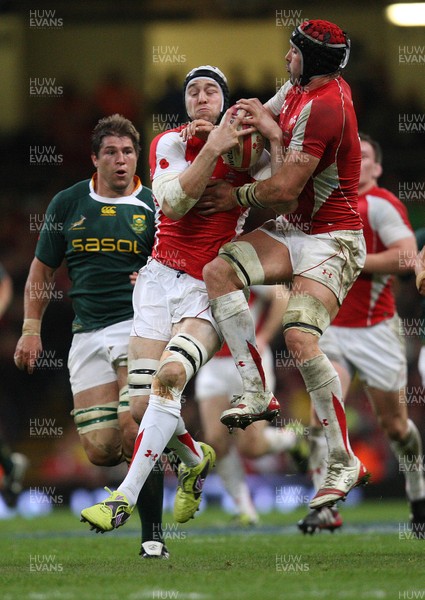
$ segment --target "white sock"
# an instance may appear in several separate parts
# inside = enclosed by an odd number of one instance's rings
[[[202,449],[198,442],[194,440],[187,430],[184,421],[180,415],[176,429],[167,446],[174,451],[184,464],[189,467],[193,467],[199,464],[204,457]]]
[[[402,442],[391,441],[390,444],[393,451],[399,462],[399,469],[404,473],[405,479],[406,494],[410,502],[425,498],[425,483],[423,471],[423,453],[421,436],[414,422],[409,419],[408,422],[409,429],[406,437]]]
[[[244,392],[262,392],[267,390],[265,376],[260,355],[256,346],[255,327],[249,307],[243,291],[238,290],[209,301],[214,317],[217,322],[231,352],[242,379]]]
[[[225,488],[232,498],[237,508],[239,514],[243,514],[247,515],[254,520],[258,518],[245,477],[245,472],[243,464],[239,454],[236,448],[232,446],[224,457],[217,459],[216,464],[217,472],[221,478]]]
[[[294,447],[297,441],[297,436],[295,432],[289,429],[268,426],[263,429],[263,434],[269,446],[267,453],[276,454],[290,450]]]
[[[151,395],[147,409],[140,424],[134,448],[133,457],[126,477],[117,489],[125,494],[130,505],[135,506],[140,492],[150,472],[159,458],[176,428],[181,407],[177,402],[164,401],[164,399],[157,396]]]
[[[322,353],[299,366],[299,370],[302,376],[314,407],[320,421],[323,426],[327,442],[329,454],[329,463],[341,463],[346,466],[352,464],[353,455],[348,436],[345,411],[342,399],[342,393],[341,384],[337,372],[327,357]]]
[[[308,461],[308,470],[311,477],[315,491],[319,490],[325,478],[326,474],[327,444],[325,434],[323,428],[316,427],[312,427],[310,431],[309,438],[310,453]]]

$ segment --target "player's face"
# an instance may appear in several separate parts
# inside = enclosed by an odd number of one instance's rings
[[[291,43],[289,50],[285,57],[286,65],[286,69],[290,75],[290,80],[292,84],[298,83],[301,76],[302,62],[302,56],[298,49]]]
[[[359,184],[359,191],[362,191],[376,184],[376,181],[381,174],[382,168],[380,164],[376,162],[374,149],[368,141],[361,141],[361,166]]]
[[[223,95],[220,86],[216,82],[206,79],[196,79],[188,85],[186,89],[185,100],[187,112],[191,119],[203,119],[215,124],[217,121],[222,109],[223,99]]]
[[[137,154],[132,141],[129,137],[106,136],[102,139],[102,143],[97,157],[92,153],[92,160],[97,170],[97,193],[102,196],[107,197],[117,197],[130,195],[134,188],[133,178],[135,174],[137,163]]]

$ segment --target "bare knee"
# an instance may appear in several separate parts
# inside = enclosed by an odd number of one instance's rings
[[[79,436],[89,461],[93,464],[99,466],[114,466],[121,463],[124,458],[120,432],[117,430],[112,430],[115,432],[111,435],[103,435],[98,432],[100,431],[93,431]]]
[[[132,418],[136,423],[140,423],[146,411],[148,404],[149,400],[149,396],[135,396],[131,397],[130,406],[130,413]]]
[[[221,258],[218,257],[203,267],[203,279],[209,291],[213,291],[217,290],[219,293],[223,286],[223,281],[235,280],[234,281],[238,287],[242,288],[242,284],[237,277],[235,272],[229,264]]]
[[[399,442],[403,441],[407,434],[408,430],[408,424],[406,420],[396,415],[378,415],[378,421],[380,426],[384,432],[390,440],[395,442]]]
[[[259,451],[256,445],[251,444],[248,440],[244,441],[243,435],[238,438],[238,448],[241,455],[245,458],[250,459],[254,459],[260,457],[265,453]]]
[[[205,265],[202,272],[203,278],[206,284],[213,283],[217,280],[220,275],[228,269],[229,266],[224,261],[216,259]]]
[[[266,440],[264,433],[265,426],[263,425],[264,421],[259,423],[255,423],[251,425],[245,431],[238,431],[237,440],[237,445],[240,453],[244,458],[251,459],[255,459],[265,455],[269,452],[269,444]]]
[[[227,428],[223,425],[223,432],[206,433],[204,437],[207,444],[213,447],[216,453],[217,460],[218,459],[225,457],[229,451],[231,442],[228,438],[230,437],[228,433]]]
[[[317,354],[320,352],[318,344],[318,338],[311,334],[306,333],[296,328],[289,328],[284,335],[285,343],[288,350],[292,357],[294,357],[300,361],[307,360],[313,355]]]
[[[176,360],[168,362],[162,365],[153,379],[152,386],[153,393],[164,393],[164,390],[174,389],[183,390],[186,384],[186,372],[181,362]]]
[[[130,459],[133,453],[134,445],[137,436],[138,430],[138,425],[131,415],[130,411],[126,411],[119,414],[119,422],[121,434],[122,446],[122,450],[124,455],[126,459]]]

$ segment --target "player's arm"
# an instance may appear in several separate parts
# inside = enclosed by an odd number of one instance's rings
[[[218,191],[223,199],[223,205],[234,206],[239,205],[243,207],[266,208],[271,208],[280,214],[286,214],[294,211],[298,205],[298,197],[317,167],[319,159],[306,153],[290,149],[282,158],[279,170],[276,174],[267,179],[235,188],[229,185],[222,185]]]
[[[246,207],[271,208],[281,214],[287,214],[292,212],[298,207],[298,198],[308,181],[315,171],[320,159],[305,152],[289,149],[283,157],[278,171],[268,179],[250,184],[237,188],[233,188],[232,193],[240,206]]]
[[[209,216],[217,212],[221,212],[230,210],[238,206],[235,198],[232,194],[232,185],[223,180],[210,180],[208,183],[204,192],[196,206],[202,216]],[[268,151],[264,150],[260,158],[250,170],[251,177],[255,180],[267,179],[271,176],[270,159],[270,155]]]
[[[399,240],[391,244],[384,251],[376,253],[368,253],[363,270],[364,273],[374,274],[401,274],[414,270],[414,258],[417,252],[416,240],[413,234],[411,236]]]
[[[418,254],[416,258],[415,268],[416,280],[416,285],[418,290],[421,295],[425,296],[425,245]]]
[[[14,356],[15,363],[18,368],[22,370],[27,370],[29,374],[34,371],[35,362],[42,352],[41,331],[41,322],[45,311],[49,302],[49,294],[45,292],[52,288],[55,270],[42,262],[35,257],[32,262],[25,287],[24,298],[24,319],[23,323],[22,334],[17,344]]]
[[[233,189],[233,193],[238,203],[244,207],[271,208],[278,213],[285,214],[291,213],[297,208],[299,195],[316,170],[320,160],[320,156],[315,156],[302,150],[304,133],[312,111],[306,110],[301,112],[294,128],[290,145],[286,152],[274,156],[275,171],[269,179],[249,184]],[[313,125],[311,129],[316,129],[319,143],[314,145],[325,147],[326,141],[330,134],[324,127],[318,128]]]
[[[11,277],[3,270],[3,275],[0,281],[0,319],[7,309],[11,302],[13,294],[13,286]]]
[[[242,122],[243,116],[234,116],[229,108],[219,126],[212,129],[205,144],[192,163],[179,173],[164,174],[153,179],[152,186],[153,192],[164,214],[173,220],[179,220],[195,205],[204,192],[218,160],[219,156],[237,144],[240,136],[246,133],[237,130],[237,126]]]
[[[371,227],[378,235],[385,249],[376,253],[368,253],[363,272],[371,274],[401,274],[413,271],[417,249],[416,239],[409,222],[405,208],[397,199],[391,201],[383,197],[375,196],[368,201],[368,217]]]

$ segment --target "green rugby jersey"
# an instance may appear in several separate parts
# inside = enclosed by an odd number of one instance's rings
[[[133,195],[116,198],[103,198],[94,191],[94,179],[80,182],[56,195],[48,206],[35,253],[40,261],[52,268],[58,268],[65,257],[72,285],[69,294],[71,298],[75,315],[72,329],[74,333],[94,330],[133,318],[132,299],[133,287],[129,279],[130,273],[143,267],[151,253],[154,238],[155,208],[150,189],[144,187],[136,176]]]

